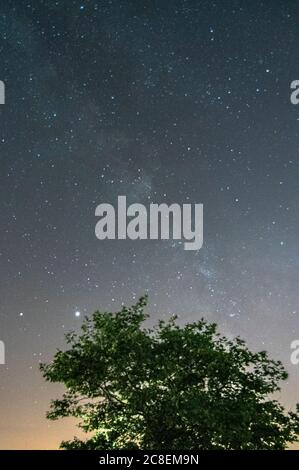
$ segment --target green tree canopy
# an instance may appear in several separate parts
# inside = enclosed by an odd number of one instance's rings
[[[144,311],[148,298],[143,297],[133,306],[114,313],[97,311],[83,322],[81,335],[70,333],[66,336],[69,349],[57,352],[52,362],[41,366],[42,372],[47,381],[64,383],[66,392],[61,399],[52,401],[48,419],[73,416],[79,418],[81,427],[93,436],[85,441],[76,439],[61,443],[63,449],[125,449],[134,448],[145,449],[284,449],[288,443],[296,441],[299,428],[299,417],[297,412],[287,412],[273,397],[273,393],[280,390],[279,383],[288,377],[281,363],[270,359],[265,351],[252,353],[241,339],[230,340],[218,334],[216,325],[202,320],[179,327],[175,317],[166,322],[160,321],[155,328],[145,328],[143,323],[148,316]]]

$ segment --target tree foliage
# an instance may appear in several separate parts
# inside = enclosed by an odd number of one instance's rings
[[[252,353],[241,339],[230,340],[218,334],[216,325],[207,323],[204,319],[182,326],[178,325],[175,317],[166,322],[160,321],[155,328],[144,328],[144,322],[148,316],[144,311],[148,299],[143,296],[137,304],[129,308],[125,307],[118,313],[102,312],[98,311],[84,321],[81,335],[71,333],[65,336],[69,349],[57,352],[52,362],[40,366],[45,379],[52,382],[62,382],[66,388],[66,392],[61,399],[52,401],[48,419],[54,419],[72,416],[80,419],[80,427],[93,436],[84,441],[76,439],[62,443],[60,447],[70,449],[188,449],[284,449],[288,443],[296,441],[299,428],[299,417],[297,412],[287,412],[273,397],[273,393],[279,391],[279,382],[288,377],[281,363],[270,359],[265,351]]]

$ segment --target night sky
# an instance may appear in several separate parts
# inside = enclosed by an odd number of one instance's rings
[[[6,104],[0,106],[0,191],[1,195],[0,294],[0,337],[6,347],[6,364],[0,366],[0,448],[57,448],[61,440],[79,433],[70,421],[48,422],[45,417],[51,399],[60,395],[62,388],[44,382],[38,363],[51,360],[57,348],[64,348],[64,334],[71,329],[79,329],[83,317],[99,308],[117,310],[122,303],[129,304],[148,291],[151,321],[178,313],[181,322],[196,320],[203,316],[209,321],[216,321],[223,335],[244,337],[252,349],[266,349],[276,359],[282,360],[291,375],[278,398],[291,410],[299,399],[299,367],[290,364],[290,343],[299,337],[298,283],[299,195],[299,108],[290,102],[290,82],[299,78],[299,5],[298,1],[124,0],[101,1],[85,0],[7,0],[0,5],[1,80],[6,84]],[[126,195],[129,203],[202,203],[204,207],[204,245],[199,251],[185,251],[181,242],[170,240],[98,240],[95,235],[95,207],[104,202],[115,204],[119,195]]]

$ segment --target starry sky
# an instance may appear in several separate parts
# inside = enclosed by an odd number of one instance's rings
[[[299,399],[299,367],[290,364],[290,342],[299,338],[298,283],[299,253],[298,192],[299,108],[290,102],[290,82],[299,78],[299,3],[294,1],[153,0],[7,0],[0,5],[0,79],[6,83],[6,104],[0,107],[0,191],[1,195],[0,228],[0,337],[6,347],[6,364],[0,366],[0,449],[24,449],[57,448],[61,440],[79,435],[72,421],[48,422],[44,416],[51,400],[62,392],[59,386],[45,383],[39,371],[39,362],[50,361],[57,348],[64,348],[64,334],[71,329],[78,330],[84,316],[99,308],[117,310],[122,303],[130,304],[148,291],[151,322],[177,313],[182,323],[202,318],[217,322],[223,335],[244,337],[252,349],[267,349],[274,358],[282,360],[291,375],[278,398],[291,410]],[[204,207],[204,245],[200,251],[185,251],[178,240],[98,240],[95,236],[95,207],[102,202],[116,203],[118,195],[126,195],[129,203],[202,203]]]

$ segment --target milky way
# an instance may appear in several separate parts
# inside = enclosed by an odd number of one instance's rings
[[[279,398],[291,409],[299,399],[299,367],[290,364],[290,342],[299,338],[298,301],[299,262],[298,183],[299,108],[290,102],[290,83],[299,78],[299,57],[298,6],[295,2],[229,1],[67,0],[4,1],[0,7],[1,67],[0,76],[6,86],[6,102],[0,109],[1,244],[0,249],[0,339],[5,343],[6,365],[0,365],[0,448],[56,448],[63,438],[71,438],[75,432],[71,422],[48,423],[44,416],[50,400],[61,392],[61,388],[45,383],[39,371],[39,362],[50,361],[57,348],[64,347],[64,332],[79,328],[84,316],[99,308],[117,310],[122,303],[130,304],[147,291],[152,322],[176,312],[182,323],[203,317],[217,322],[224,335],[244,337],[252,349],[267,349],[272,356],[283,361],[290,373],[290,378]],[[184,251],[180,240],[98,240],[95,236],[95,207],[102,202],[116,204],[118,195],[126,195],[129,203],[202,203],[204,207],[204,243],[200,251]]]

